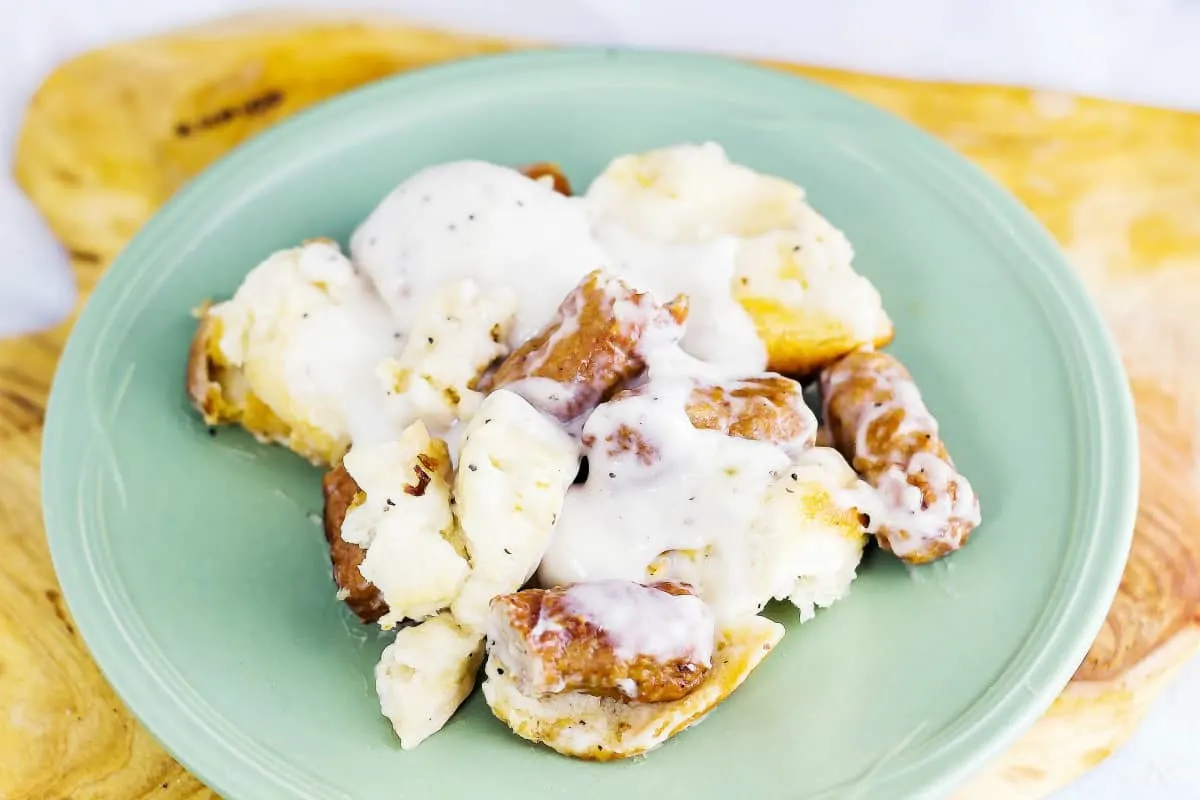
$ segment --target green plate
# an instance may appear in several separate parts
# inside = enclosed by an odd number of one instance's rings
[[[44,441],[44,514],[58,576],[89,648],[127,705],[182,763],[230,798],[463,798],[764,797],[897,798],[944,795],[1014,740],[1048,706],[1084,655],[1114,594],[1131,540],[1137,484],[1135,425],[1125,378],[1101,319],[1052,241],[1020,205],[957,155],[905,123],[837,92],[776,72],[709,57],[581,50],[510,55],[457,63],[381,82],[312,110],[258,137],[197,178],[150,222],[109,270],[74,329],[54,383]],[[942,563],[911,571],[881,552],[868,557],[848,598],[803,627],[783,608],[790,634],[742,688],[706,720],[646,759],[603,765],[568,760],[518,739],[490,715],[478,692],[441,733],[411,752],[402,752],[377,707],[370,673],[384,640],[353,621],[334,598],[318,515],[319,473],[282,449],[259,446],[238,430],[211,436],[184,401],[182,368],[194,323],[187,312],[206,298],[229,296],[247,271],[270,252],[322,234],[343,240],[393,185],[427,164],[471,156],[511,164],[553,159],[581,186],[615,155],[687,140],[721,141],[734,159],[798,182],[855,244],[858,267],[878,285],[899,331],[892,350],[910,365],[957,461],[981,495],[985,521],[968,547]]]

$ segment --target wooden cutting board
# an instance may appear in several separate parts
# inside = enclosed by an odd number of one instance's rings
[[[1119,339],[1135,395],[1140,425],[1143,485],[1133,553],[1104,629],[1063,695],[1023,739],[960,793],[961,798],[1040,798],[1103,760],[1129,736],[1156,695],[1200,645],[1200,404],[1200,324],[1187,323],[1200,299],[1200,116],[1014,89],[922,83],[774,64],[770,65],[830,84],[905,117],[968,156],[1022,199],[1054,234],[1086,280]],[[28,111],[16,153],[15,174],[69,252],[84,300],[114,254],[178,186],[238,142],[315,101],[389,74],[443,60],[506,49],[516,44],[419,30],[387,18],[344,20],[291,15],[239,19],[116,46],[79,57],[56,70],[38,91]],[[8,725],[0,726],[0,796],[7,798],[153,798],[214,796],[168,756],[128,714],[91,661],[62,600],[49,558],[39,510],[39,443],[47,393],[57,357],[71,322],[49,331],[0,343],[0,591],[0,706],[8,710]]]

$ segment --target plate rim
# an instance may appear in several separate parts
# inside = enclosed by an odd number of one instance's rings
[[[1025,277],[1036,268],[1070,319],[1056,332],[1075,353],[1072,363],[1087,374],[1072,377],[1073,410],[1089,407],[1092,430],[1094,509],[1076,522],[1088,535],[1087,544],[1064,553],[1063,572],[1075,562],[1076,582],[1056,589],[1059,614],[1049,632],[1051,601],[1028,638],[1041,638],[1040,652],[1031,655],[1021,693],[1010,691],[966,731],[947,728],[931,753],[885,775],[871,773],[854,782],[863,797],[947,793],[975,773],[1029,728],[1065,686],[1099,631],[1116,591],[1132,543],[1139,479],[1136,419],[1124,369],[1112,336],[1081,280],[1045,229],[1015,197],[957,152],[894,114],[795,73],[721,56],[593,47],[515,51],[467,58],[393,75],[302,110],[239,145],[188,182],[139,230],[105,272],[75,322],[56,370],[46,410],[41,471],[44,524],[56,575],[89,652],[122,702],[167,751],[217,792],[230,797],[263,796],[262,779],[276,780],[275,790],[302,791],[310,780],[302,775],[280,782],[260,767],[238,758],[236,770],[229,760],[230,748],[207,737],[201,740],[180,731],[201,720],[149,668],[170,666],[145,662],[146,654],[123,647],[114,632],[133,645],[137,631],[122,630],[120,611],[137,616],[132,607],[114,609],[83,539],[81,466],[67,473],[47,466],[61,463],[72,444],[63,415],[67,385],[80,381],[111,294],[120,288],[113,276],[130,270],[190,227],[190,210],[224,194],[223,185],[237,167],[347,111],[379,105],[386,98],[417,97],[437,86],[463,90],[494,72],[518,81],[523,70],[591,69],[606,63],[662,74],[707,71],[717,80],[775,84],[839,104],[910,140],[913,147],[949,173],[961,189],[971,191],[1005,227],[1002,233],[1030,257]],[[339,790],[313,784],[309,796],[341,796]],[[188,741],[186,755],[176,751],[171,741]],[[69,509],[61,499],[75,495],[77,504]],[[1029,650],[1028,640],[1012,658]],[[1071,655],[1048,658],[1050,651]],[[1011,661],[996,685],[1011,671]],[[141,275],[131,272],[130,285]]]

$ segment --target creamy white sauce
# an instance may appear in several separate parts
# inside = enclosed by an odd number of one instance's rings
[[[792,461],[785,449],[768,442],[747,440],[693,427],[685,408],[697,377],[720,380],[720,370],[687,357],[675,348],[663,346],[650,355],[649,379],[638,394],[599,406],[583,426],[583,439],[589,463],[589,480],[569,490],[553,539],[539,567],[538,578],[546,586],[610,579],[646,582],[650,565],[664,553],[675,550],[706,550],[711,563],[720,566],[708,572],[704,598],[721,617],[756,610],[760,590],[755,586],[744,539],[764,503],[773,480]],[[622,438],[627,442],[635,436],[634,447],[617,447]]]
[[[762,371],[766,366],[766,348],[757,333],[753,321],[731,294],[731,286],[738,243],[732,236],[721,236],[702,244],[663,244],[640,238],[621,225],[597,221],[595,228],[598,238],[612,256],[613,267],[619,272],[633,276],[657,298],[666,301],[680,294],[688,295],[689,310],[685,336],[680,344],[686,352],[710,363],[747,374]]]
[[[555,308],[576,283],[590,271],[605,266],[608,257],[594,239],[577,201],[558,194],[544,183],[529,179],[513,169],[479,161],[458,161],[422,169],[391,192],[354,233],[351,243],[352,258],[373,281],[398,324],[408,325],[432,293],[444,283],[470,277],[485,290],[505,286],[517,295],[517,316],[509,344],[518,344],[533,335],[552,318]]]
[[[384,409],[385,395],[374,373],[379,362],[398,353],[402,344],[385,308],[367,282],[359,277],[335,243],[319,240],[272,254],[248,274],[232,299],[209,310],[223,324],[219,347],[229,363],[243,370],[252,391],[288,424],[306,423],[337,440],[376,442],[398,437],[404,426],[393,425]]]
[[[741,240],[727,233],[694,240],[678,240],[671,221],[660,214],[640,226],[611,214],[605,188],[614,180],[607,170],[584,197],[568,198],[514,170],[478,161],[461,161],[425,169],[397,187],[356,231],[351,242],[352,255],[377,288],[397,324],[406,330],[432,292],[444,282],[470,277],[485,289],[504,286],[517,294],[517,316],[508,344],[515,347],[551,321],[558,303],[592,269],[605,268],[649,289],[662,303],[681,293],[690,295],[691,309],[684,349],[696,356],[748,373],[764,369],[767,355],[750,318],[730,293]],[[655,218],[668,229],[655,236]],[[723,187],[705,196],[719,199]],[[729,225],[713,223],[707,230]]]
[[[715,634],[715,619],[711,610],[699,597],[688,595],[674,595],[632,582],[617,579],[578,584],[567,589],[563,596],[564,610],[585,620],[603,632],[618,659],[628,662],[642,655],[661,662],[685,659],[707,666],[711,665]]]
[[[388,395],[388,410],[395,426],[403,428],[417,420],[422,421],[435,436],[445,437],[462,422],[469,421],[483,400],[483,394],[470,387],[488,366],[509,352],[506,342],[514,320],[516,301],[511,290],[501,287],[484,293],[473,280],[465,279],[441,286],[424,305],[415,321],[399,358],[384,360],[377,370]]]

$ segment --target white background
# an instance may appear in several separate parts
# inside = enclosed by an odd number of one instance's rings
[[[105,42],[161,30],[187,22],[238,11],[283,6],[334,9],[367,8],[393,10],[412,18],[495,34],[507,34],[561,41],[693,49],[760,56],[909,77],[1006,83],[1072,91],[1200,111],[1200,3],[1193,0],[657,0],[403,0],[369,3],[254,0],[35,0],[8,7],[19,0],[0,0],[9,13],[0,31],[0,150],[10,153],[23,106],[36,85],[58,60]],[[1135,798],[1200,799],[1200,661],[1194,662],[1166,692],[1132,742],[1059,796],[1055,800],[1122,800]],[[70,309],[74,296],[66,262],[23,197],[6,177],[0,179],[0,314],[0,336],[53,323]]]

